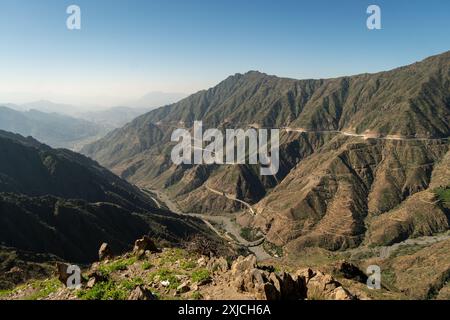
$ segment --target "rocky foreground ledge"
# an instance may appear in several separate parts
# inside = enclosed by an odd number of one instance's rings
[[[235,259],[204,255],[184,249],[172,248],[159,249],[150,238],[145,237],[136,241],[134,251],[115,257],[107,244],[103,244],[99,251],[99,261],[82,271],[81,289],[71,289],[66,287],[68,277],[67,270],[69,264],[57,263],[55,278],[31,281],[1,295],[1,299],[71,300],[140,300],[175,299],[198,300],[299,300],[326,299],[349,300],[358,299],[330,275],[317,270],[307,268],[291,272],[283,272],[270,265],[258,265],[255,256],[240,256]]]

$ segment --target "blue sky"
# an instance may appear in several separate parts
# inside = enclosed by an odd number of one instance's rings
[[[372,0],[313,1],[291,0],[157,0],[0,0],[0,101],[22,102],[39,99],[46,99],[78,104],[116,105],[151,91],[182,92],[189,93],[212,86],[232,74],[252,70],[293,78],[323,78],[384,70],[411,63],[431,55],[450,50],[450,0]],[[66,27],[66,8],[72,4],[80,5],[82,12],[82,31],[69,31]],[[366,27],[366,10],[369,4],[378,4],[382,11],[382,30],[369,31]]]

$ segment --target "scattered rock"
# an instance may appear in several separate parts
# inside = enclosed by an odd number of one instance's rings
[[[26,275],[24,271],[20,268],[16,266],[15,266],[5,273],[5,275],[8,279],[10,281],[14,283],[20,283],[25,281],[26,277]]]
[[[316,295],[315,299],[340,300],[351,300],[355,298],[347,291],[343,288],[339,282],[334,279],[331,275],[323,273],[319,271],[310,279],[307,285],[308,291],[308,298],[310,298],[312,294]]]
[[[180,286],[177,287],[177,293],[182,294],[190,291],[189,283],[187,282],[182,283]]]
[[[133,248],[133,253],[139,255],[144,255],[147,250],[151,253],[156,253],[161,251],[156,247],[156,246],[154,242],[152,241],[150,237],[146,236],[144,236],[144,237],[135,241],[134,250]]]
[[[153,295],[151,291],[142,286],[137,286],[130,294],[128,298],[128,300],[157,300],[155,296]]]
[[[208,261],[207,266],[208,269],[213,272],[219,271],[222,272],[227,272],[229,269],[229,265],[226,259],[222,257],[218,258],[212,258]]]
[[[203,256],[202,257],[198,259],[197,263],[199,267],[206,267],[208,264],[209,259],[207,257]]]
[[[93,288],[96,283],[97,283],[96,278],[93,277],[89,279],[86,285],[87,288]]]
[[[250,270],[255,269],[257,265],[256,260],[256,256],[252,255],[246,256],[248,257],[239,256],[236,261],[232,264],[231,271],[231,275],[234,276],[244,273],[246,271]]]
[[[331,292],[329,296],[331,300],[353,300],[354,298],[348,291],[341,286],[342,287],[338,287]]]
[[[161,281],[160,284],[164,287],[168,287],[170,285],[170,281],[166,280],[165,281]]]
[[[58,262],[56,262],[57,275],[60,282],[65,286],[67,286],[67,281],[70,275],[70,274],[67,273],[67,271],[69,267],[69,265],[64,263]]]
[[[107,243],[103,243],[100,247],[98,254],[99,254],[99,261],[101,261],[113,258],[113,255],[109,245]]]
[[[307,284],[311,278],[315,276],[316,273],[311,269],[309,268],[303,268],[305,269],[300,269],[296,271],[295,275],[299,277],[303,277],[305,279],[306,283]]]
[[[21,273],[24,271],[19,267],[15,266],[11,268],[7,273]]]
[[[87,288],[91,288],[95,286],[95,284],[99,283],[100,282],[104,282],[108,281],[108,277],[102,274],[95,270],[93,270],[86,275],[89,280],[88,281],[86,285]]]

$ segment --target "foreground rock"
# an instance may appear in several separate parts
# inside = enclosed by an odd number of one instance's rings
[[[99,252],[99,261],[101,261],[113,258],[113,254],[112,251],[110,247],[107,243],[103,243],[100,247]]]
[[[70,275],[67,272],[69,265],[65,264],[66,263],[57,262],[56,265],[56,273],[59,280],[64,286],[67,286],[67,281]]]
[[[135,241],[134,250],[133,248],[133,253],[139,255],[139,256],[144,255],[147,250],[151,253],[161,252],[160,251],[156,246],[154,242],[152,241],[150,237],[146,236],[144,236],[144,237]]]
[[[314,276],[310,278],[307,284],[308,292],[308,298],[312,299],[321,300],[353,300],[354,298],[347,290],[343,288],[339,282],[334,279],[331,275],[322,273],[323,272],[317,271]]]
[[[237,257],[230,266],[226,258],[202,255],[178,248],[166,248],[153,254],[147,254],[150,250],[157,251],[152,240],[145,237],[138,240],[132,253],[127,253],[121,256],[113,257],[106,243],[100,250],[102,261],[93,263],[88,269],[83,271],[81,287],[77,289],[66,288],[66,284],[69,276],[67,272],[69,265],[62,263],[57,264],[56,278],[41,280],[40,284],[32,283],[11,294],[11,297],[19,299],[36,296],[51,300],[83,299],[90,300],[138,300],[175,299],[260,300],[285,300],[330,299],[346,300],[353,299],[352,295],[337,281],[330,275],[308,269],[302,269],[295,272],[275,272],[274,266],[258,266],[255,255]],[[146,254],[135,256],[143,252]]]
[[[231,268],[231,277],[234,279],[233,284],[237,290],[254,294],[257,299],[266,300],[292,300],[307,299],[307,294],[306,281],[304,277],[295,275],[293,276],[288,273],[278,273],[270,272],[258,269],[255,256],[251,255],[247,257],[239,257],[233,264]]]
[[[231,275],[233,286],[239,291],[254,294],[257,299],[266,300],[291,300],[314,299],[337,300],[351,300],[355,298],[337,281],[330,275],[325,274],[319,271],[315,272],[310,269],[302,269],[293,274],[285,272],[279,273],[266,271],[259,269],[256,263],[256,257],[251,255],[247,257],[239,257],[233,264],[231,268]]]
[[[151,291],[142,286],[137,286],[131,293],[128,298],[128,300],[157,300],[155,296],[153,295]]]

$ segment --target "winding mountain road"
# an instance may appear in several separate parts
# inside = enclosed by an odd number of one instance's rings
[[[375,133],[358,134],[353,132],[336,130],[326,130],[320,131],[308,130],[301,128],[284,127],[280,129],[288,132],[311,133],[331,133],[340,134],[346,136],[355,137],[359,137],[368,140],[372,139],[379,140],[383,140],[406,141],[440,141],[449,140],[449,137],[441,138],[412,137],[410,137],[399,135],[383,135]]]
[[[211,192],[225,197],[229,199],[240,203],[244,205],[248,208],[251,213],[251,214],[255,216],[256,214],[254,210],[250,204],[244,201],[239,199],[235,196],[231,194],[226,194],[225,192],[221,192],[208,186],[209,185],[205,185],[206,188]]]
[[[140,189],[152,198],[156,202],[159,207],[166,207],[171,211],[179,215],[188,216],[200,219],[216,234],[228,242],[231,243],[248,248],[255,255],[259,261],[272,258],[263,248],[263,244],[265,241],[265,237],[252,242],[245,240],[240,234],[241,229],[235,224],[229,216],[215,215],[209,215],[198,213],[185,213],[180,210],[175,202],[174,202],[163,192],[159,190],[150,190],[143,188]],[[224,233],[217,229],[213,224],[219,225],[226,231]],[[212,192],[213,189],[207,189]],[[214,193],[218,192],[216,189]],[[221,196],[223,194],[219,192]],[[230,199],[235,201],[235,199]]]

